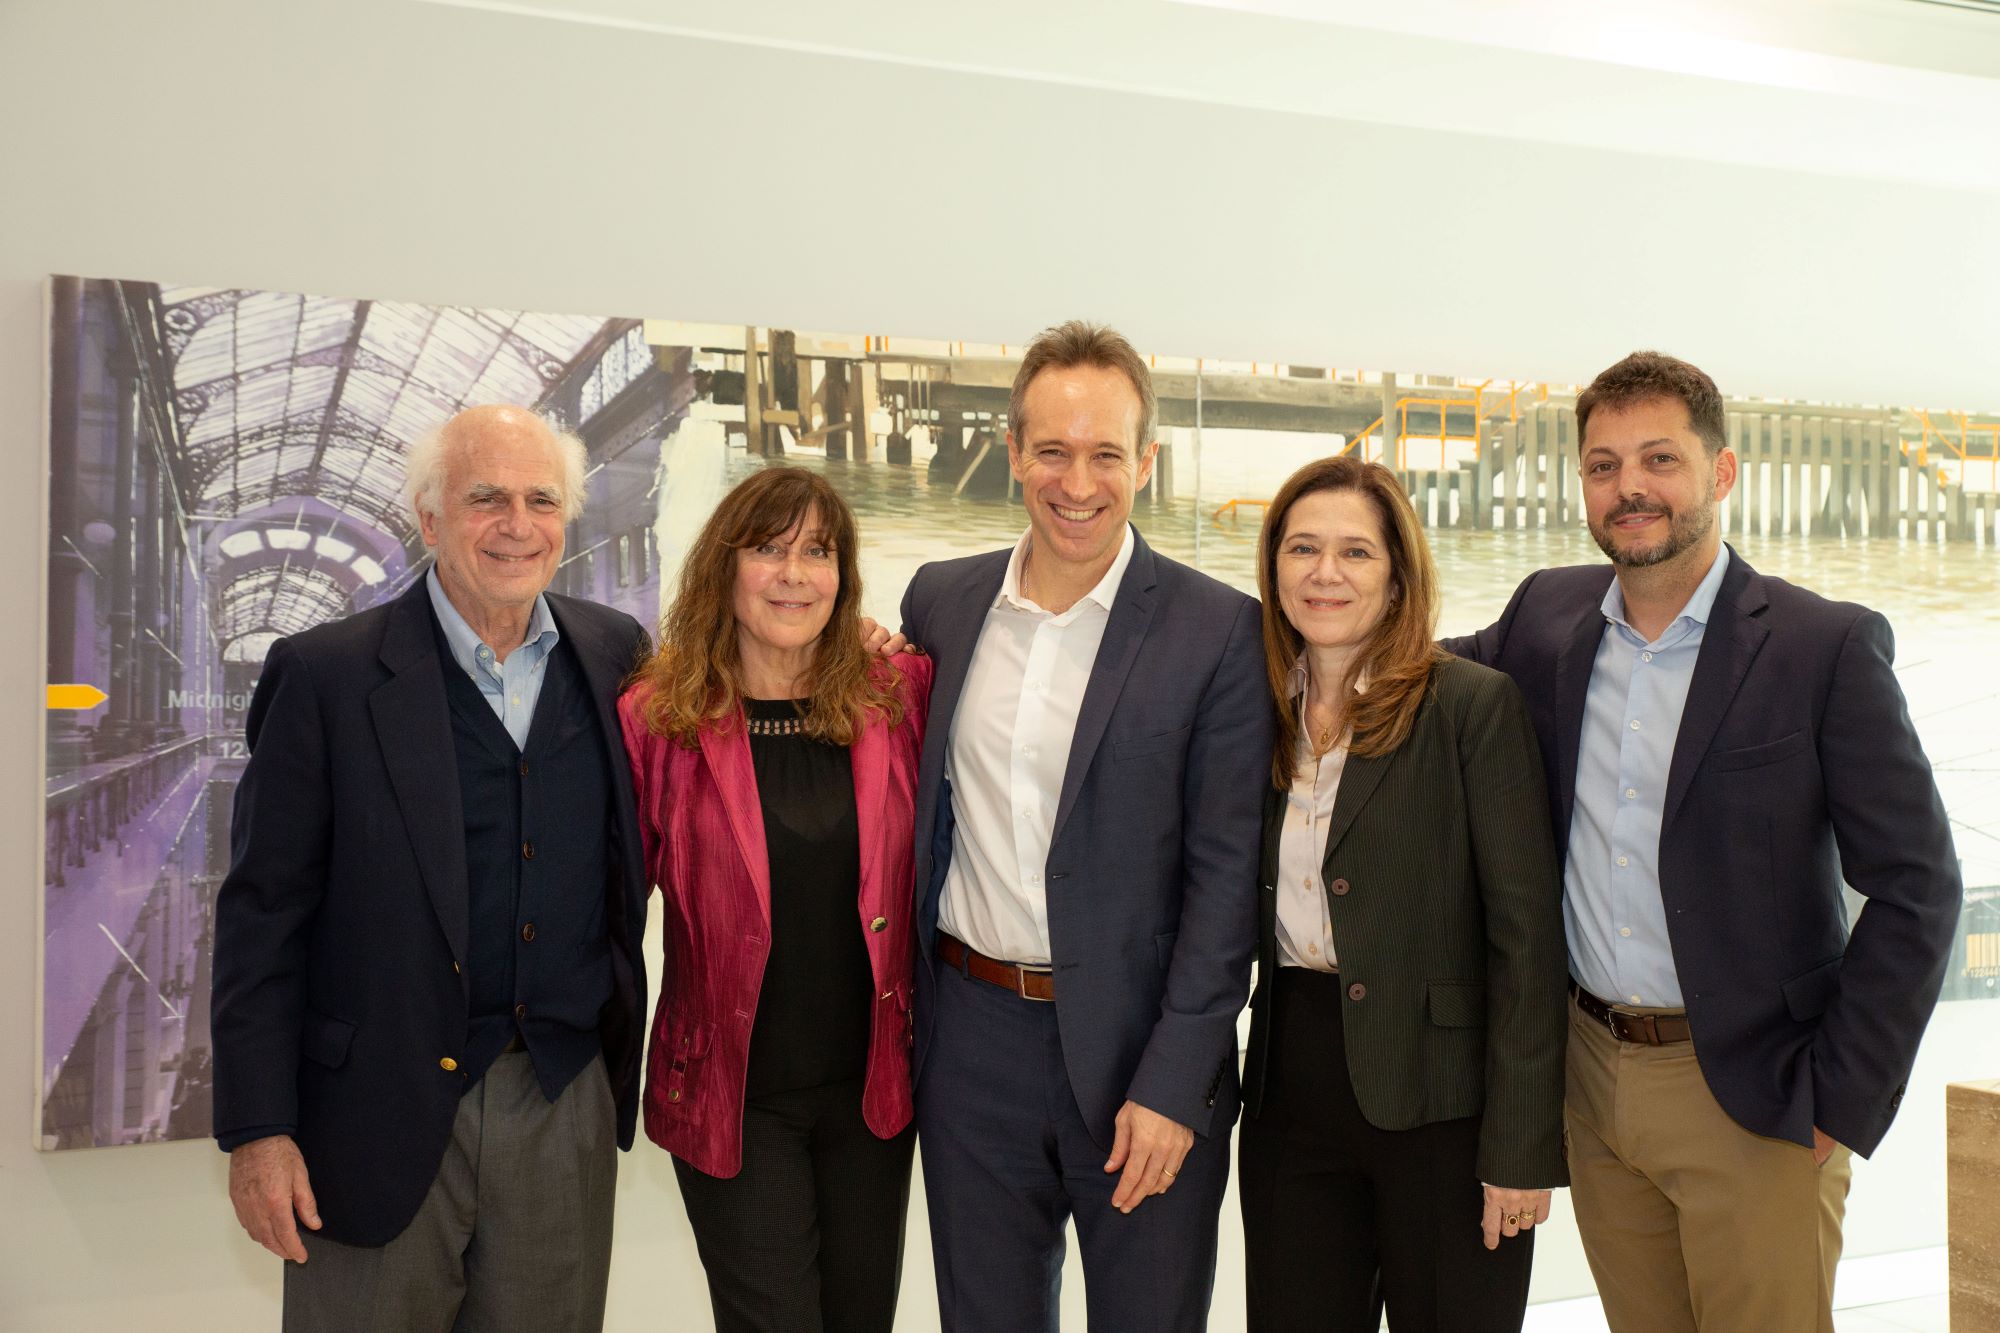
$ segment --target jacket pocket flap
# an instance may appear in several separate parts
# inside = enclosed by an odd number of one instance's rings
[[[330,1068],[337,1068],[343,1064],[348,1056],[355,1027],[351,1022],[308,1011],[304,1023],[301,1042],[302,1055],[314,1062]]]
[[[1478,1027],[1484,1024],[1486,1007],[1485,988],[1482,982],[1467,980],[1432,980],[1427,986],[1427,1011],[1431,1024],[1443,1027]]]
[[[1715,772],[1749,769],[1777,763],[1809,748],[1811,743],[1811,736],[1802,729],[1771,742],[1730,749],[1710,751],[1707,762],[1708,771]]]
[[[1154,754],[1184,749],[1193,727],[1188,725],[1166,733],[1119,740],[1114,743],[1113,750],[1118,761],[1125,761]]]
[[[1802,1022],[1813,1020],[1823,1014],[1837,992],[1842,957],[1833,957],[1781,983],[1781,987],[1789,1013],[1794,1020]]]

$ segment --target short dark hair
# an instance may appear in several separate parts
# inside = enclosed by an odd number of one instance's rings
[[[1008,426],[1020,447],[1027,447],[1025,397],[1033,379],[1045,370],[1083,366],[1120,371],[1130,380],[1141,404],[1137,438],[1134,442],[1135,454],[1142,453],[1153,440],[1157,414],[1157,402],[1147,365],[1128,340],[1110,327],[1072,319],[1042,331],[1027,348],[1011,389]]]
[[[1589,417],[1599,406],[1619,410],[1650,399],[1671,398],[1685,405],[1693,428],[1711,458],[1727,446],[1725,402],[1711,377],[1691,363],[1653,350],[1635,351],[1597,376],[1579,397],[1575,407],[1579,445],[1584,438]]]

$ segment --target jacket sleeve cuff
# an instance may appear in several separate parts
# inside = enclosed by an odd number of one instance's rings
[[[245,1128],[217,1134],[216,1140],[220,1149],[225,1152],[231,1152],[236,1148],[260,1139],[282,1135],[295,1137],[296,1127],[292,1125],[265,1125]]]

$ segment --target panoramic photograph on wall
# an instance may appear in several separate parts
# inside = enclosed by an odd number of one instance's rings
[[[55,277],[48,284],[47,688],[38,1135],[47,1150],[205,1137],[210,1127],[209,965],[215,892],[228,867],[232,793],[249,757],[244,717],[274,640],[400,595],[424,572],[427,554],[401,493],[409,444],[466,405],[528,404],[579,434],[589,450],[588,497],[552,586],[657,623],[687,545],[728,486],[780,462],[826,472],[857,512],[865,612],[893,625],[905,583],[922,562],[1010,545],[1027,522],[1007,465],[1007,402],[1022,346],[867,332],[829,333],[640,316],[580,316],[114,279]],[[1968,898],[1945,1000],[2000,995],[2000,691],[1986,666],[2000,653],[1999,417],[1952,410],[1775,401],[1723,384],[1744,480],[1721,513],[1728,540],[1755,568],[1885,612],[1897,631],[1899,674],[1954,821]],[[1266,503],[1289,472],[1315,456],[1354,451],[1398,470],[1430,531],[1444,587],[1443,633],[1479,629],[1535,568],[1602,559],[1583,525],[1576,469],[1575,386],[1476,376],[1202,359],[1198,350],[1146,347],[1160,400],[1159,463],[1132,516],[1154,548],[1254,594],[1256,538]]]

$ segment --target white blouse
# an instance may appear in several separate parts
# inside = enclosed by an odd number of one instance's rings
[[[1307,677],[1302,665],[1293,671],[1300,721],[1299,762],[1287,798],[1280,838],[1276,892],[1276,937],[1280,964],[1334,973],[1338,968],[1327,897],[1322,872],[1329,826],[1349,750],[1350,735],[1343,735],[1339,744],[1315,760],[1309,728],[1305,720]]]

